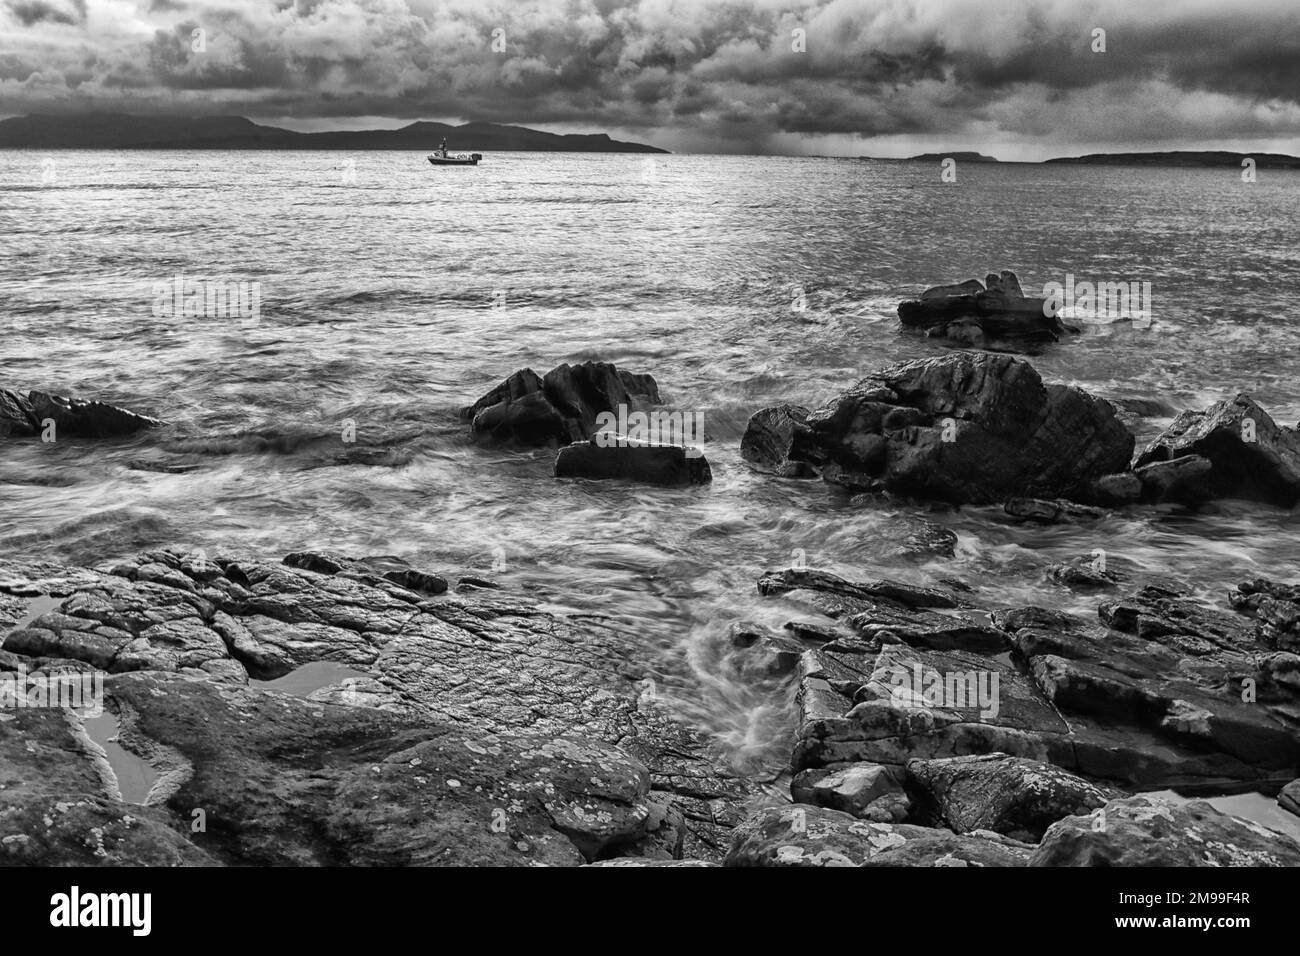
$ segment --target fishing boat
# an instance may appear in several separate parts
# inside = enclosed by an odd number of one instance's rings
[[[467,154],[452,154],[447,151],[445,138],[437,149],[427,157],[431,164],[437,166],[475,166],[482,158],[482,154],[477,153]]]

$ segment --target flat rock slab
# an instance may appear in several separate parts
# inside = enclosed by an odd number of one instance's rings
[[[258,712],[268,723],[280,712],[298,714],[303,726],[280,727],[284,739],[302,729],[294,760],[317,765],[343,757],[314,754],[308,726],[333,714],[368,715],[368,745],[390,757],[406,727],[457,728],[475,738],[527,738],[533,751],[549,740],[565,739],[596,750],[617,745],[619,757],[601,750],[603,764],[622,758],[644,768],[647,788],[668,798],[669,808],[648,807],[649,819],[684,818],[683,833],[645,837],[683,845],[672,853],[717,859],[752,787],[730,769],[705,733],[684,725],[646,690],[645,675],[667,684],[684,676],[658,672],[639,635],[592,615],[569,620],[496,590],[430,597],[427,572],[393,581],[388,568],[324,553],[291,555],[292,565],[262,562],[239,555],[196,556],[156,550],[96,571],[0,561],[0,596],[57,594],[56,606],[5,637],[0,663],[63,660],[148,682],[109,678],[139,734],[131,738],[164,778],[183,765],[221,756],[217,737],[200,747],[180,732],[194,722],[214,719],[208,709]],[[272,679],[315,661],[330,661],[365,675],[316,690],[306,702],[249,686],[249,679]],[[250,767],[245,789],[230,782],[225,805],[229,814],[256,820],[270,778],[287,770]],[[438,759],[468,777],[476,756],[469,744]],[[190,702],[191,715],[174,714],[174,723],[148,724],[173,697]],[[600,853],[578,838],[564,837],[567,853]],[[322,863],[333,850],[303,845],[304,858]],[[253,852],[251,842],[222,850],[233,860]],[[261,745],[274,766],[273,725]],[[561,826],[562,833],[578,833],[580,821]],[[521,755],[523,744],[502,743]]]
[[[673,445],[651,445],[624,439],[615,444],[602,444],[598,438],[585,442],[574,443],[560,449],[555,462],[555,476],[559,478],[583,478],[599,480],[621,480],[668,486],[707,484],[713,479],[710,466],[699,449]]]
[[[1050,825],[1065,817],[1086,813],[1104,805],[1115,793],[1053,765],[1002,754],[985,754],[942,759],[910,761],[907,766],[908,783],[922,791],[940,823],[958,833],[988,830],[1036,843]]]
[[[1262,786],[1294,776],[1300,766],[1300,656],[1273,648],[1292,625],[1290,590],[1254,584],[1252,592],[1282,605],[1253,604],[1263,621],[1212,608],[1173,592],[1150,588],[1101,606],[1098,624],[1039,608],[1003,609],[993,615],[993,626],[950,620],[944,628],[928,616],[974,613],[974,609],[940,611],[867,596],[870,587],[808,570],[765,574],[759,589],[853,625],[860,638],[834,637],[800,659],[798,701],[801,716],[792,762],[794,771],[833,769],[862,762],[901,767],[914,758],[930,760],[995,752],[1057,766],[1094,781],[1145,789],[1255,781]],[[1009,654],[986,636],[987,630],[1002,631]]]
[[[868,822],[830,808],[802,806],[768,807],[751,816],[736,830],[726,866],[803,867],[863,866],[878,861],[883,865],[1025,866],[1032,848],[996,834],[959,836],[950,832],[910,825]]]
[[[1289,837],[1252,822],[1224,814],[1203,801],[1177,805],[1144,795],[1112,801],[1087,816],[1072,816],[1051,826],[1028,862],[1032,866],[1168,866],[1172,867],[1279,866],[1300,866],[1300,844]]]

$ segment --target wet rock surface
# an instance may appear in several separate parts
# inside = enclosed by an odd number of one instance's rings
[[[1277,800],[1280,807],[1300,816],[1300,778],[1288,784],[1280,791]]]
[[[759,413],[751,421],[746,440],[763,469],[785,474],[801,463],[817,470],[826,481],[860,491],[869,491],[972,504],[1000,503],[1010,497],[1083,500],[1097,478],[1127,470],[1135,441],[1110,404],[1077,388],[1044,383],[1030,364],[1009,356],[962,352],[890,367],[874,373],[802,420],[774,409]],[[790,440],[773,440],[774,420],[790,432]]]
[[[461,417],[469,421],[472,435],[477,439],[521,447],[565,445],[590,440],[597,431],[596,417],[603,412],[615,412],[621,404],[631,410],[643,410],[662,403],[657,383],[651,375],[632,373],[605,362],[586,362],[578,365],[561,364],[541,377],[531,369],[517,371],[461,413]]]
[[[1179,480],[1190,485],[1192,497],[1252,499],[1292,508],[1300,499],[1300,435],[1294,429],[1280,425],[1247,394],[1239,394],[1233,399],[1221,401],[1202,411],[1186,411],[1140,452],[1134,464],[1138,475],[1152,475],[1151,468],[1178,469]],[[1198,463],[1186,462],[1189,457]]]
[[[985,829],[1036,843],[1050,825],[1067,816],[1085,814],[1106,804],[1110,791],[1050,764],[996,753],[908,762],[907,779],[923,794],[941,824],[960,834]]]
[[[1217,608],[1179,592],[1149,586],[1099,606],[1096,622],[1040,607],[981,609],[979,593],[880,581],[857,582],[813,568],[766,572],[757,585],[766,599],[789,602],[805,617],[794,632],[806,641],[797,676],[800,722],[792,758],[794,807],[765,809],[737,831],[728,862],[739,865],[1265,865],[1296,865],[1298,848],[1289,837],[1198,803],[1185,806],[1126,792],[1186,786],[1279,788],[1300,769],[1300,657],[1286,649],[1300,617],[1300,588],[1259,581],[1245,583]],[[1118,829],[1110,835],[1090,835],[1094,814],[1113,811]]]
[[[39,424],[31,404],[24,396],[0,387],[0,437],[29,437],[39,433]]]
[[[711,483],[712,475],[709,464],[699,449],[672,445],[654,445],[622,439],[615,443],[601,444],[596,438],[586,442],[575,443],[561,448],[555,462],[555,475],[559,478],[584,478],[598,480],[620,480],[665,486],[697,485]]]
[[[34,390],[24,396],[0,387],[0,437],[24,438],[41,435],[49,424],[53,429],[51,435],[56,442],[59,437],[102,439],[126,437],[139,432],[164,426],[164,421],[103,402],[82,400]]]
[[[1200,800],[1177,806],[1144,795],[1109,802],[1088,816],[1071,816],[1050,827],[1028,864],[1032,866],[1178,866],[1183,867],[1266,866],[1300,866],[1300,845],[1290,838],[1249,821],[1222,813]]]
[[[1148,586],[1100,603],[1095,621],[1039,607],[985,607],[982,590],[890,580],[858,580],[807,567],[769,571],[758,581],[759,601],[787,604],[794,618],[783,633],[758,624],[737,624],[727,642],[737,670],[778,694],[793,684],[799,713],[788,805],[726,766],[709,740],[647,694],[638,636],[595,616],[565,619],[497,587],[448,593],[445,573],[387,558],[301,550],[274,564],[236,554],[193,555],[162,549],[93,569],[0,560],[0,680],[7,675],[106,672],[103,704],[115,721],[120,746],[154,774],[143,804],[124,803],[115,765],[76,712],[39,707],[0,714],[0,859],[13,864],[450,865],[708,864],[774,866],[1298,865],[1300,848],[1285,836],[1198,804],[1173,805],[1133,790],[1250,787],[1273,793],[1300,775],[1300,657],[1294,651],[1300,588],[1259,579],[1241,584],[1219,607],[1175,590]],[[322,664],[338,668],[337,676],[289,695],[262,683]]]
[[[950,832],[920,826],[865,821],[836,810],[814,806],[770,807],[749,818],[737,830],[725,862],[729,866],[825,867],[876,865],[939,866],[1022,866],[1027,862],[1032,848],[996,834],[959,836]]]
[[[164,426],[164,421],[98,401],[86,401],[33,390],[28,396],[34,418],[39,424],[52,419],[56,429],[56,435],[97,439],[125,437],[139,432]]]
[[[903,327],[921,330],[928,336],[941,338],[970,347],[1004,351],[1036,351],[1046,344],[1057,342],[1069,334],[1078,334],[1079,328],[1065,325],[1052,311],[1044,299],[1025,296],[1015,273],[1005,269],[998,274],[989,273],[984,283],[974,278],[958,284],[935,286],[923,292],[919,300],[904,301],[896,309]]]
[[[816,470],[806,462],[798,460],[798,441],[807,432],[799,426],[805,426],[810,412],[805,406],[785,404],[760,410],[751,416],[741,440],[741,456],[755,468],[782,477],[802,478],[816,476]]]
[[[12,819],[26,862],[74,862],[88,859],[52,838],[40,843],[32,815],[54,802],[77,807],[67,826],[92,825],[108,834],[105,861],[131,862],[576,864],[612,856],[720,858],[750,787],[723,764],[707,739],[675,719],[628,669],[638,658],[637,636],[591,616],[573,622],[498,591],[430,597],[434,572],[416,568],[399,584],[388,560],[357,560],[325,552],[298,552],[285,564],[230,555],[196,556],[159,550],[95,570],[0,561],[0,595],[54,595],[53,606],[18,628],[20,607],[0,604],[9,623],[0,655],[0,670],[62,666],[107,670],[105,706],[120,720],[122,747],[147,760],[160,775],[143,808],[112,798],[112,769],[62,710],[32,710],[0,723],[0,749],[48,758],[42,772],[19,760],[12,779],[26,783],[0,789],[0,820]],[[316,660],[333,662],[363,674],[296,698],[255,685]],[[190,829],[196,808],[206,817],[206,831]],[[42,734],[57,742],[40,751]]]

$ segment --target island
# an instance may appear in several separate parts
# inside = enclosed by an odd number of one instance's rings
[[[606,134],[556,134],[521,127],[474,121],[459,126],[421,120],[396,129],[353,130],[305,133],[257,123],[242,116],[144,116],[116,113],[36,114],[0,120],[0,149],[225,149],[257,150],[318,149],[414,150],[431,148],[444,139],[457,150],[658,153],[669,152],[654,146],[613,140]]]

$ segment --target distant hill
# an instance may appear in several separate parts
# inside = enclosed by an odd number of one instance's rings
[[[862,159],[872,159],[878,161],[903,162],[938,162],[950,158],[962,162],[972,162],[995,163],[1000,162],[994,157],[988,156],[972,151],[962,151],[960,152],[941,152],[927,153],[905,158],[894,158],[858,157]]]
[[[1171,151],[1169,152],[1113,153],[1090,154],[1077,157],[1048,159],[1047,163],[1091,165],[1124,165],[1147,166],[1200,167],[1230,166],[1240,168],[1243,158],[1254,158],[1257,168],[1267,168],[1300,169],[1300,158],[1282,154],[1216,151]]]
[[[0,121],[0,148],[85,149],[370,149],[418,150],[436,148],[444,137],[451,150],[667,153],[653,146],[611,140],[607,134],[554,134],[520,127],[477,122],[457,126],[431,122],[415,122],[395,130],[370,130],[305,133],[259,124],[240,116],[195,117],[165,116],[154,117],[99,113],[71,115],[34,114]]]
[[[949,158],[962,162],[979,162],[996,163],[1000,161],[994,157],[988,156],[972,151],[964,152],[928,153],[910,157],[906,161],[940,162]]]

